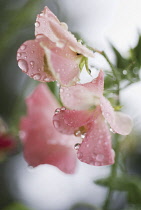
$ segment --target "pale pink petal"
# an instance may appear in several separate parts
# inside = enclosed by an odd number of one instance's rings
[[[40,13],[42,14],[37,15],[37,18],[35,24],[35,34],[36,36],[40,34],[42,34],[49,38],[51,41],[56,42],[58,39],[55,35],[50,26],[50,24],[49,20],[51,20],[57,23],[57,24],[61,24],[60,23],[56,16],[49,10],[47,6],[46,6],[42,12]]]
[[[45,7],[41,14],[37,16],[37,18],[35,24],[35,35],[42,34],[43,34],[50,39],[50,40],[59,44],[60,43],[64,43],[68,45],[68,49],[69,48],[73,51],[83,55],[86,57],[94,57],[94,53],[85,46],[78,42],[77,41],[73,34],[68,31],[68,29],[67,24],[60,22],[56,16],[50,11],[48,7]]]
[[[58,108],[55,113],[55,114],[53,118],[53,122],[54,126],[57,130],[58,131],[62,133],[69,134],[74,134],[75,132],[75,131],[79,130],[79,128],[86,125],[91,121],[93,120],[93,112],[91,111],[81,111],[71,110],[67,110],[64,108]]]
[[[131,131],[133,126],[131,118],[127,115],[123,113],[119,112],[115,112],[109,101],[104,97],[101,97],[100,102],[102,103],[100,103],[101,105],[102,113],[106,120],[109,124],[113,132],[120,133],[118,134],[124,135],[128,135]]]
[[[80,61],[81,57],[82,56],[78,55],[72,51],[66,46],[62,48],[58,47],[57,48],[55,42],[53,47],[48,46],[48,40],[44,40],[41,44],[45,52],[48,63],[49,68],[51,71],[54,77],[57,81],[63,85],[68,86],[76,83],[77,80],[78,82],[79,76],[79,70],[80,72],[79,65]]]
[[[58,106],[58,104],[55,100],[49,89],[47,89],[46,85],[40,84],[35,90],[31,96],[26,100],[27,106],[27,116],[23,117],[20,122],[20,136],[22,140],[24,147],[24,154],[25,158],[29,165],[34,167],[41,164],[49,164],[53,165],[57,167],[61,170],[66,173],[73,173],[75,169],[76,165],[76,155],[74,150],[74,146],[79,139],[73,136],[68,136],[60,134],[54,127],[52,122],[54,111]]]
[[[97,105],[101,102],[99,102],[99,97],[103,94],[104,78],[104,74],[101,70],[98,76],[98,77],[91,82],[83,84],[78,84],[74,86],[68,87],[61,87],[60,91],[60,95],[63,105],[68,108],[78,110],[85,110],[95,108],[93,107]]]
[[[99,166],[110,165],[114,163],[114,153],[111,146],[111,138],[109,130],[105,122],[104,123],[104,118],[102,117],[100,109],[99,108],[99,113],[97,117],[98,118],[93,119],[95,120],[89,124],[89,128],[83,141],[78,150],[78,151],[77,155],[79,160],[88,164]]]
[[[17,57],[18,65],[22,70],[24,72],[29,76],[34,79],[40,81],[45,82],[54,81],[54,79],[50,71],[45,64],[44,60],[45,58],[45,54],[43,49],[40,45],[41,40],[44,40],[44,38],[41,39],[31,40],[24,42],[18,50],[17,53]],[[49,43],[50,45],[52,44],[50,43]]]

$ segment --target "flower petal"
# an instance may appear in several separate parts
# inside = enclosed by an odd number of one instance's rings
[[[93,120],[93,112],[89,111],[81,111],[71,110],[67,110],[64,108],[59,108],[61,109],[57,109],[53,118],[53,122],[54,126],[57,130],[58,131],[62,133],[69,134],[74,134],[75,131],[79,130],[80,127],[85,125],[89,123],[89,122]]]
[[[101,97],[100,102],[101,100],[101,105],[102,113],[106,120],[109,124],[113,131],[114,132],[116,132],[122,135],[127,135],[131,132],[133,125],[131,118],[127,115],[123,113],[119,112],[115,112],[109,101],[104,97]]]
[[[72,173],[75,171],[76,163],[76,155],[74,149],[73,150],[74,144],[79,140],[76,137],[63,135],[56,131],[53,125],[52,121],[54,110],[58,105],[50,91],[47,89],[46,85],[40,84],[35,90],[31,96],[26,100],[28,111],[27,116],[23,117],[20,122],[20,136],[22,140],[24,147],[24,154],[25,158],[29,165],[34,167],[41,164],[49,164],[53,165],[57,167],[61,170],[66,173]]]
[[[56,16],[50,11],[48,7],[45,7],[41,14],[37,16],[36,22],[35,25],[35,35],[42,34],[43,34],[47,37],[52,41],[57,43],[65,42],[72,51],[76,52],[85,56],[86,57],[94,57],[94,53],[85,46],[78,42],[77,41],[73,34],[70,32],[68,30],[67,24],[60,22]]]
[[[89,124],[89,128],[85,137],[80,147],[79,147],[77,155],[79,160],[88,164],[94,165],[97,166],[110,165],[114,163],[114,153],[111,146],[111,138],[109,130],[99,110],[99,113],[95,119],[94,121]]]
[[[60,95],[63,105],[68,108],[78,110],[86,110],[92,108],[97,105],[99,104],[99,97],[103,94],[104,78],[104,74],[101,70],[98,76],[98,77],[91,82],[83,84],[79,84],[74,86],[68,87],[61,87],[60,91]]]
[[[45,55],[44,51],[40,45],[40,41],[44,39],[45,38],[40,38],[42,39],[31,40],[24,42],[18,50],[17,53],[17,57],[18,65],[22,70],[24,72],[29,76],[34,79],[40,81],[45,82],[54,81],[54,79],[47,65],[45,67],[45,61],[44,63]]]
[[[55,79],[60,83],[65,86],[68,86],[76,83],[77,80],[78,82],[79,75],[79,71],[80,71],[79,67],[80,59],[81,61],[81,56],[78,55],[72,51],[66,46],[62,47],[64,48],[57,47],[55,43],[54,42],[54,47],[48,47],[48,42],[47,38],[45,42],[45,39],[41,44],[45,52],[48,64],[49,67]]]

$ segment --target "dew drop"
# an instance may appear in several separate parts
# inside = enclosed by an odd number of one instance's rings
[[[37,34],[36,37],[37,39],[42,38],[45,36],[42,34]]]
[[[127,75],[127,70],[123,70],[123,75]]]
[[[58,108],[55,110],[55,114],[58,114],[61,110],[62,109]]]
[[[112,133],[116,133],[111,127],[110,130]]]
[[[50,80],[50,79],[46,77],[47,78],[44,78],[45,83],[46,82],[49,82]]]
[[[41,78],[40,74],[35,74],[33,77],[34,80],[39,80]]]
[[[61,110],[62,111],[66,110],[66,108],[64,107],[62,107]]]
[[[77,137],[81,136],[81,131],[80,130],[76,130],[75,132],[74,130],[74,135]]]
[[[82,133],[84,134],[81,134],[81,138],[84,139],[86,135],[86,133]]]
[[[53,123],[55,128],[59,128],[60,124],[58,120],[54,120]]]
[[[60,41],[58,41],[57,43],[56,41],[56,46],[59,48],[63,48],[65,45],[66,44]]]
[[[31,61],[30,64],[33,68],[34,65],[34,61]]]
[[[23,72],[27,73],[28,69],[28,65],[26,61],[22,59],[21,59],[19,60],[18,61],[18,65],[20,69],[22,69]]]
[[[68,30],[68,25],[66,23],[62,22],[61,21],[61,26],[66,30]]]
[[[35,27],[37,28],[41,25],[40,24],[37,20],[35,23]]]
[[[79,149],[81,144],[77,143],[74,145],[74,149],[77,150]]]
[[[31,53],[33,54],[34,52],[32,49]]]
[[[24,45],[21,45],[20,49],[23,50],[27,49],[26,48],[26,45],[22,44]]]
[[[104,156],[103,154],[99,154],[96,156],[96,160],[101,162],[102,160],[103,162]]]

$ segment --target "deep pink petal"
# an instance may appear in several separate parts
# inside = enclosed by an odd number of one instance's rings
[[[56,131],[54,127],[52,122],[54,111],[58,106],[58,104],[55,100],[49,89],[47,89],[46,85],[40,84],[35,90],[30,97],[26,100],[28,112],[27,116],[22,118],[20,124],[20,136],[22,140],[24,147],[24,154],[25,158],[29,165],[34,167],[41,164],[49,164],[53,165],[57,167],[61,170],[66,173],[73,173],[75,169],[76,165],[76,155],[74,149],[74,145],[78,142],[78,138],[74,136],[69,136],[63,135]]]
[[[7,134],[1,134],[0,137],[0,151],[8,151],[12,150],[16,147],[16,143],[15,139],[11,136]]]
[[[111,138],[109,130],[105,122],[104,123],[104,118],[102,117],[100,109],[99,110],[99,115],[98,113],[97,118],[94,118],[94,121],[89,124],[89,128],[83,141],[80,147],[79,147],[77,155],[79,160],[88,164],[99,166],[110,165],[114,163],[114,153],[111,146]]]
[[[50,71],[45,64],[44,60],[45,58],[45,54],[43,49],[40,45],[41,40],[44,40],[44,38],[40,38],[42,39],[31,40],[24,42],[18,50],[17,53],[17,57],[18,65],[22,70],[24,72],[29,76],[34,79],[40,81],[45,82],[54,81],[54,79]],[[51,44],[48,39],[49,44],[51,45]]]
[[[131,132],[133,125],[131,118],[127,115],[123,113],[119,112],[115,112],[109,101],[104,97],[101,97],[100,102],[101,100],[101,105],[102,113],[104,117],[109,124],[113,131],[114,132],[118,133],[122,135],[127,135]]]
[[[68,87],[61,87],[60,91],[60,95],[63,105],[68,108],[78,110],[86,110],[92,108],[100,103],[99,100],[99,96],[100,98],[103,93],[104,79],[104,74],[101,70],[98,76],[98,77],[91,82],[84,84],[79,84],[74,86]]]
[[[81,111],[71,110],[67,110],[64,108],[60,108],[62,109],[57,109],[53,118],[54,127],[60,132],[62,133],[69,134],[74,134],[75,132],[75,131],[79,130],[79,128],[86,125],[91,121],[93,120],[93,112],[89,111]]]

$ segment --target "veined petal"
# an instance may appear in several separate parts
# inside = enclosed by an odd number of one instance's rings
[[[85,110],[90,109],[97,105],[99,105],[100,102],[99,99],[103,93],[104,79],[104,74],[101,70],[98,76],[98,77],[91,82],[83,84],[78,84],[74,86],[68,87],[61,87],[60,91],[60,95],[63,105],[68,108],[78,110]]]
[[[81,58],[82,57],[78,55],[72,51],[66,46],[62,47],[56,47],[56,45],[54,42],[54,47],[48,47],[48,43],[49,42],[45,41],[41,43],[41,45],[43,48],[45,52],[48,65],[55,79],[60,83],[65,86],[74,85],[79,78],[79,74],[80,68],[79,70],[79,65]]]
[[[79,147],[77,155],[79,160],[88,164],[99,166],[110,165],[114,163],[114,151],[112,150],[111,143],[111,138],[109,130],[105,122],[104,123],[104,118],[102,117],[100,109],[99,108],[99,113],[95,119],[94,120],[94,121],[89,124],[89,127],[85,137],[80,147]]]
[[[44,37],[40,38],[42,39],[31,40],[24,42],[18,50],[17,53],[17,57],[18,65],[22,70],[25,73],[32,78],[39,81],[46,82],[54,81],[54,79],[47,65],[45,65],[45,54],[43,49],[40,45],[40,41],[44,39]]]
[[[123,113],[119,112],[115,112],[109,101],[104,97],[101,97],[100,102],[101,100],[101,105],[102,113],[104,117],[109,124],[113,131],[114,132],[116,132],[122,135],[128,135],[131,131],[133,126],[131,118],[127,115]]]
[[[49,89],[47,89],[46,85],[40,84],[35,90],[30,97],[26,100],[27,106],[27,116],[23,117],[20,122],[20,136],[22,140],[24,147],[24,154],[25,158],[29,165],[34,167],[41,164],[49,164],[53,165],[57,167],[61,170],[66,173],[74,173],[76,166],[76,156],[73,146],[78,142],[78,138],[74,136],[68,136],[60,134],[54,127],[52,121],[54,110],[58,107],[58,103],[55,100]]]
[[[58,131],[62,133],[69,134],[74,134],[75,132],[75,131],[79,130],[79,128],[86,125],[91,121],[93,120],[93,112],[91,111],[81,111],[71,110],[67,110],[63,108],[59,108],[61,109],[57,109],[53,118],[53,122],[54,126],[57,130]]]

